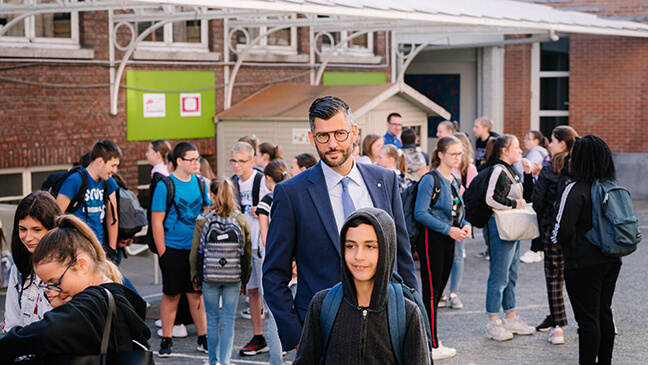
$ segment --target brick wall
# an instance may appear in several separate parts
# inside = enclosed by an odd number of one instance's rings
[[[505,47],[505,51],[504,107],[504,133],[516,135],[522,143],[525,133],[530,129],[530,108],[531,94],[530,90],[531,72],[531,44],[521,44],[519,45],[511,45]]]

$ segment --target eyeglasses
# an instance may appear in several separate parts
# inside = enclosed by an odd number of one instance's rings
[[[462,157],[464,153],[462,152],[458,153],[451,153],[453,154],[448,153],[447,155],[453,158],[457,158]]]
[[[343,142],[347,140],[351,131],[343,130],[336,130],[338,131],[328,132],[321,132],[314,135],[314,137],[315,141],[321,144],[323,144],[328,143],[330,139],[330,135],[333,134],[335,139],[339,142]]]
[[[230,159],[229,162],[233,165],[242,165],[252,160],[253,159],[244,160],[240,160]]]
[[[59,291],[57,292],[62,292],[62,290],[59,286],[64,276],[72,265],[76,262],[77,258],[73,258],[75,259],[71,260],[64,272],[54,284],[50,284],[44,285],[46,284],[41,284],[40,288],[46,292],[50,292],[52,290]]]
[[[388,122],[388,124],[396,126],[402,127],[402,123],[398,123]]]
[[[201,156],[197,156],[199,157],[191,159],[186,159],[182,157],[179,157],[184,161],[186,161],[192,164],[197,163],[199,163],[201,158]]]

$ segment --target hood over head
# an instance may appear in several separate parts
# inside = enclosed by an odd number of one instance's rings
[[[392,218],[386,211],[376,208],[363,208],[357,210],[348,216],[343,225],[340,234],[340,243],[342,266],[342,284],[345,299],[351,301],[353,305],[357,306],[357,296],[352,273],[348,270],[345,260],[345,237],[351,223],[363,220],[374,228],[377,237],[379,254],[371,300],[369,308],[375,310],[381,310],[386,308],[388,288],[394,269],[397,249],[396,244],[396,232],[394,222]]]

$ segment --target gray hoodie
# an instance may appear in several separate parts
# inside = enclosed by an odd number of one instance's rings
[[[320,328],[320,314],[323,300],[330,289],[322,290],[313,297],[307,313],[298,351],[293,364],[398,364],[391,344],[387,312],[387,295],[396,257],[396,238],[394,220],[383,210],[375,208],[364,208],[356,211],[347,218],[340,232],[340,247],[342,254],[342,285],[344,297],[332,328],[327,349],[322,350],[322,336]],[[349,222],[358,217],[366,219],[374,228],[378,242],[379,256],[370,303],[369,307],[359,307],[353,277],[344,260],[345,242],[346,233],[349,228]],[[407,329],[404,342],[403,364],[430,364],[430,358],[422,315],[416,304],[405,298]]]

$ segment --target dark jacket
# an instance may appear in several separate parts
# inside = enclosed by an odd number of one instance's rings
[[[493,174],[491,175],[487,189],[494,192],[490,197],[487,192],[486,203],[494,209],[509,209],[505,207],[510,207],[514,209],[517,207],[517,201],[514,199],[523,199],[529,203],[533,190],[533,178],[532,174],[524,174],[524,182],[520,182],[520,177],[510,165],[501,160],[496,160],[493,166],[500,165],[508,171],[515,181],[514,183],[506,173],[498,168],[494,168]],[[495,174],[499,171],[499,175]]]
[[[108,306],[108,300],[103,288],[109,289],[115,299],[117,315],[113,317],[112,332],[117,335],[110,337],[108,352],[117,352],[142,349],[135,342],[149,348],[150,331],[145,322],[146,302],[136,293],[120,284],[110,283],[87,288],[76,295],[68,302],[47,312],[42,320],[23,327],[15,327],[0,340],[0,364],[8,364],[21,355],[34,354],[40,357],[52,354],[85,355],[99,354]]]
[[[571,179],[568,172],[569,160],[568,156],[563,167],[559,175],[553,172],[553,165],[550,161],[542,168],[534,187],[531,199],[533,203],[533,208],[537,214],[539,224],[542,231],[550,230],[554,227],[557,206],[556,202],[559,196],[559,185],[565,186],[567,182]]]
[[[322,303],[329,289],[318,292],[314,297],[309,306],[299,347],[293,364],[398,364],[391,344],[387,311],[387,295],[396,256],[396,242],[395,227],[393,221],[385,211],[374,208],[359,209],[349,216],[340,233],[340,241],[341,253],[345,248],[344,237],[348,228],[348,222],[355,217],[362,216],[368,219],[374,228],[378,239],[379,258],[369,307],[359,307],[353,277],[346,265],[342,254],[342,285],[344,296],[330,334],[327,349],[322,349],[322,336],[320,326],[320,315]],[[430,364],[430,357],[425,329],[421,313],[417,306],[410,299],[405,299],[407,329],[404,341],[403,364]]]
[[[552,242],[562,245],[565,261],[565,269],[572,269],[592,266],[605,263],[621,261],[619,258],[604,255],[600,248],[590,243],[585,237],[585,233],[592,228],[592,215],[591,184],[586,182],[579,181],[567,185],[561,197],[557,212],[556,221],[552,237]]]

